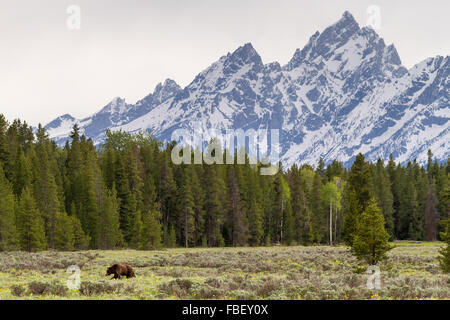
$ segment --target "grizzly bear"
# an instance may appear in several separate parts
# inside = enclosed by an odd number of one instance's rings
[[[135,277],[134,271],[132,267],[128,264],[114,264],[107,269],[106,276],[110,275],[114,275],[112,279],[119,279],[122,277],[120,276],[125,276],[129,278]]]

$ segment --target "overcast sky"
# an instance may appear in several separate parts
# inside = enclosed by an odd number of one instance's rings
[[[339,20],[345,10],[350,10],[360,25],[365,25],[370,16],[366,11],[369,6],[376,5],[381,9],[379,33],[387,44],[394,43],[404,64],[408,68],[428,57],[450,54],[449,29],[450,0],[369,0],[307,0],[158,0],[151,1],[129,0],[125,1],[101,0],[0,0],[0,111],[10,120],[19,117],[34,125],[40,122],[44,124],[65,113],[81,118],[96,112],[116,96],[124,97],[131,104],[153,91],[158,82],[171,78],[184,87],[200,72],[220,57],[247,42],[251,42],[265,63],[277,61],[284,65],[292,56],[296,48],[302,48],[315,31],[320,31]],[[66,12],[69,5],[77,5],[81,10],[80,30],[67,28],[67,20],[76,16]]]

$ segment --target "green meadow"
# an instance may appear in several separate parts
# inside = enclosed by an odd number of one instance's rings
[[[340,299],[450,299],[450,277],[440,271],[437,258],[441,243],[397,242],[395,248],[388,253],[388,259],[380,265],[381,289],[367,289],[367,266],[361,264],[352,256],[347,247],[310,246],[239,248],[216,248],[168,249],[157,251],[142,251],[130,250],[66,252],[47,251],[38,253],[10,252],[0,253],[0,299],[145,299]],[[136,278],[116,280],[110,280],[111,276],[105,276],[106,267],[115,263],[129,263],[135,268]],[[67,287],[68,278],[78,276],[67,272],[67,267],[77,265],[80,269],[80,289]]]

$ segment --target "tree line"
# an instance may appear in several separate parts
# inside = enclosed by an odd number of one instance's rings
[[[315,166],[294,164],[289,168],[282,168],[273,176],[259,175],[261,164],[210,165],[206,164],[176,165],[171,161],[171,153],[176,143],[163,144],[149,134],[140,133],[134,135],[123,132],[106,132],[106,142],[98,149],[75,125],[65,147],[60,147],[50,139],[40,124],[36,131],[25,122],[18,120],[9,123],[0,114],[0,251],[13,250],[35,251],[48,249],[67,250],[133,248],[145,250],[162,247],[235,246],[339,244],[344,243],[358,248],[367,244],[357,232],[359,221],[382,223],[389,240],[447,240],[443,222],[449,218],[450,180],[450,162],[438,163],[428,151],[428,163],[424,166],[413,160],[404,165],[394,162],[392,156],[386,164],[381,160],[370,164],[361,153],[356,158],[351,168],[347,169],[338,160],[326,165],[322,159]]]

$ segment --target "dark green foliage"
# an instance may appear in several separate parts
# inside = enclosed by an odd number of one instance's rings
[[[112,191],[108,190],[104,191],[104,198],[100,208],[97,225],[96,246],[100,249],[113,249],[118,247],[122,245],[123,239],[122,232],[120,231],[119,214],[119,205],[118,200],[116,195],[115,184],[113,183],[112,187]]]
[[[0,166],[0,251],[4,251],[13,250],[18,248],[18,236],[16,228],[15,209],[14,197],[12,189],[9,182],[5,177],[3,171],[1,164]]]
[[[344,220],[343,231],[343,240],[346,245],[352,246],[356,233],[357,227],[357,223],[360,216],[361,210],[356,194],[351,188],[346,188],[346,193],[344,197],[345,200],[344,205],[344,209],[346,213]]]
[[[71,217],[70,215],[73,230],[74,234],[74,249],[77,250],[85,250],[89,248],[91,238],[87,235],[84,232],[80,221],[77,217],[76,215],[72,215]]]
[[[228,180],[228,196],[227,213],[225,226],[227,233],[228,243],[233,246],[242,246],[247,243],[248,235],[248,222],[245,213],[240,193],[236,175],[236,170],[233,165],[230,170]]]
[[[161,239],[161,226],[159,222],[160,216],[159,212],[155,209],[151,209],[153,210],[148,210],[143,213],[143,222],[140,247],[144,250],[156,249],[162,246]]]
[[[165,146],[147,133],[106,132],[106,143],[98,148],[75,126],[64,148],[57,147],[39,124],[35,136],[32,128],[18,119],[9,124],[0,114],[0,250],[20,249],[31,251],[46,249],[72,250],[131,248],[148,250],[162,247],[229,246],[337,244],[354,245],[358,227],[371,198],[375,199],[390,239],[433,240],[447,240],[442,222],[448,219],[449,162],[439,164],[429,151],[426,169],[413,160],[405,166],[396,163],[391,156],[386,166],[380,159],[375,165],[367,161],[360,153],[349,170],[336,160],[327,165],[322,158],[316,166],[295,164],[286,170],[282,168],[273,176],[260,175],[261,163],[250,164],[248,156],[244,153],[245,164],[233,164],[227,165],[215,164],[175,165],[171,160],[171,153],[176,144],[172,142]],[[210,149],[211,157],[220,160],[222,156],[218,149]]]
[[[44,222],[38,209],[32,194],[28,188],[25,188],[22,193],[19,203],[17,217],[17,226],[19,233],[19,238],[20,248],[25,251],[38,251],[46,249],[46,240],[45,235]]]
[[[442,194],[442,198],[446,205],[447,213],[447,219],[442,222],[445,227],[444,232],[441,233],[442,240],[446,242],[446,246],[441,250],[439,260],[441,268],[445,273],[450,273],[450,186],[447,181],[447,184],[443,190]]]
[[[362,154],[358,154],[353,164],[349,173],[348,183],[355,193],[360,207],[364,210],[372,196],[372,180],[370,172],[370,163],[366,162]]]
[[[73,224],[71,218],[64,212],[58,212],[55,217],[54,234],[54,248],[58,250],[65,251],[71,251],[75,249],[75,237]]]
[[[442,233],[442,239],[446,242],[446,246],[440,250],[439,262],[442,270],[446,273],[450,273],[450,219],[445,222],[446,227],[446,231]]]
[[[378,207],[375,199],[371,199],[366,206],[366,210],[362,213],[357,225],[356,231],[352,245],[352,251],[358,259],[366,261],[369,265],[375,265],[386,258],[386,252],[393,248],[388,242],[389,236],[384,227],[385,223],[383,215]]]
[[[193,244],[194,240],[195,230],[195,213],[194,209],[195,205],[191,187],[191,183],[190,172],[187,170],[183,170],[180,185],[177,192],[176,205],[177,216],[177,220],[179,228],[179,238],[184,239],[183,243],[186,248]]]

